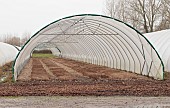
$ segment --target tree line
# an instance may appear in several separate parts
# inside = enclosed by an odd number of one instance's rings
[[[7,43],[15,46],[20,46],[20,47],[24,45],[26,41],[30,38],[31,34],[27,32],[26,32],[20,37],[15,34],[5,34],[1,36],[0,41],[1,42]]]
[[[161,30],[168,29],[170,28],[170,0],[106,0],[106,5],[105,14],[109,16],[120,20],[126,23],[127,23],[136,29],[143,33],[147,33]]]

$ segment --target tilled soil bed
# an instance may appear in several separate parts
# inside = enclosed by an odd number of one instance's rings
[[[24,69],[20,75],[18,81],[14,83],[4,83],[0,84],[0,95],[3,96],[59,96],[57,95],[64,96],[88,96],[86,95],[95,96],[170,96],[170,77],[169,73],[166,73],[166,77],[164,81],[160,81],[150,78],[132,73],[113,69],[101,66],[94,65],[90,64],[67,59],[55,58],[31,58],[31,63],[28,63],[31,69]],[[23,74],[26,72],[28,74]],[[29,79],[28,76],[26,76],[29,75]]]

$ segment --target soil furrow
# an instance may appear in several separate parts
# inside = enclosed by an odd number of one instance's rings
[[[43,67],[49,75],[50,79],[56,79],[55,75],[51,72],[47,65],[44,63],[43,62],[41,59],[40,62],[41,63]]]

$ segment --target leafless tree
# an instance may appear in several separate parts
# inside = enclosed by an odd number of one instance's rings
[[[20,39],[16,34],[12,35],[14,34],[6,34],[2,36],[1,41],[12,45],[19,46],[20,46]]]
[[[30,39],[31,35],[31,33],[27,32],[23,33],[23,34],[21,38],[21,46],[22,46]]]
[[[2,42],[17,46],[23,46],[28,39],[30,38],[31,34],[32,33],[27,32],[23,33],[23,34],[21,38],[19,37],[15,34],[8,34],[10,33],[2,35],[0,39],[0,42]]]
[[[111,16],[111,17],[115,17],[116,11],[116,4],[115,0],[107,0],[106,3],[106,9],[105,14]]]
[[[162,11],[163,9],[162,14],[161,21],[160,25],[156,28],[157,30],[168,29],[170,28],[170,0],[163,0],[163,4]]]
[[[142,32],[146,32],[146,33],[155,31],[156,30],[164,29],[168,28],[170,23],[169,24],[166,22],[170,22],[170,0],[119,0],[116,4],[114,1],[114,9],[112,9],[112,11],[107,11],[111,14],[106,14],[109,15],[115,18],[117,18],[131,25]],[[106,3],[112,3],[113,0],[108,0],[110,1]],[[110,8],[113,4],[108,6],[107,10],[109,10],[109,6]],[[113,12],[113,14],[112,15],[111,12]]]
[[[146,33],[151,32],[155,31],[154,30],[154,27],[160,23],[159,20],[161,16],[160,10],[162,6],[162,1],[160,0],[132,0],[131,3],[130,3],[133,10],[138,13],[138,15],[142,17],[143,20],[141,22],[143,25],[143,27]]]
[[[126,16],[127,12],[126,8],[128,8],[128,5],[125,4],[127,4],[127,0],[118,0],[120,1],[114,0],[107,0],[106,3],[106,14],[111,17],[116,18],[123,21],[127,21],[127,17],[126,19],[127,15]]]

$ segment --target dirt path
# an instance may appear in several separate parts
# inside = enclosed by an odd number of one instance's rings
[[[170,73],[166,74],[166,80],[162,81],[158,81],[144,76],[128,72],[113,69],[102,66],[99,66],[91,64],[76,61],[67,59],[56,58],[50,59],[52,58],[32,58],[32,62],[27,65],[32,64],[31,75],[26,76],[28,80],[20,80],[15,83],[8,83],[0,84],[0,95],[3,96],[170,96]],[[20,74],[24,76],[19,76],[23,78],[27,74]],[[55,77],[56,78],[52,78],[52,76]]]
[[[46,64],[41,61],[43,60],[40,60],[40,62],[45,70],[50,76],[50,79],[55,79],[56,77],[55,76],[50,70]]]
[[[39,96],[41,97],[0,97],[0,107],[3,108],[44,108],[85,108],[169,108],[170,106],[170,97],[101,97],[103,96],[97,97],[90,96],[84,97],[80,96],[76,97],[63,97],[59,96],[55,97],[45,97]]]
[[[57,63],[57,62],[53,60],[49,60],[52,62],[62,68],[69,73],[74,77],[77,77],[79,79],[87,79],[88,77],[87,76],[83,76],[83,74],[78,72],[67,66],[66,66],[61,63]]]
[[[33,61],[32,66],[31,80],[50,80],[50,75],[49,75],[47,71],[46,73],[45,67],[44,69],[42,62],[41,64],[41,59],[36,58],[31,60]]]
[[[76,72],[80,73],[84,76],[85,76],[94,80],[100,80],[98,79],[107,80],[111,80],[111,79],[115,80],[118,79],[116,80],[124,79],[122,80],[126,79],[128,80],[129,79],[148,79],[148,78],[141,75],[139,75],[132,73],[124,71],[108,68],[103,66],[99,66],[95,65],[82,62],[80,62],[68,59],[62,59],[58,58],[56,59],[52,59],[58,63],[63,64],[68,67],[75,70]]]
[[[31,80],[32,64],[32,62],[33,62],[31,58],[30,60],[26,66],[24,68],[18,78],[18,80],[27,81]]]

